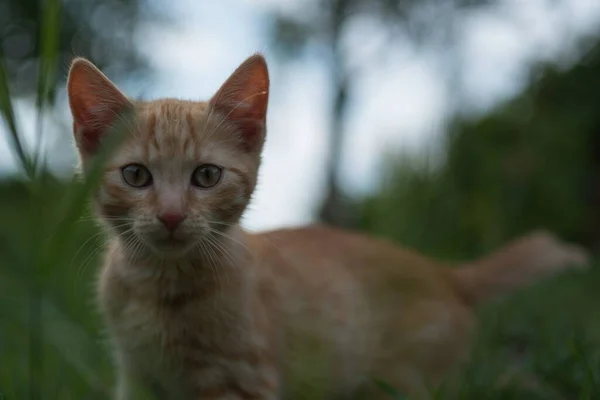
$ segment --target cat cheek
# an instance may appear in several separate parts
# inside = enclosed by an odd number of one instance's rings
[[[101,189],[96,197],[94,204],[96,210],[101,216],[106,218],[117,217],[121,217],[125,216],[129,214],[131,210],[131,205],[127,202],[112,197],[108,194],[106,190]]]
[[[107,217],[123,217],[128,216],[132,208],[128,205],[120,203],[105,203],[100,206],[100,212],[102,216]]]
[[[216,203],[215,213],[221,221],[235,222],[240,218],[245,209],[248,201],[244,195],[244,191],[239,188],[234,187],[222,192],[219,197],[221,200]]]
[[[100,214],[106,217],[122,217],[129,216],[134,211],[140,209],[145,202],[145,198],[140,198],[140,193],[134,193],[128,188],[123,186],[120,181],[120,177],[109,175],[105,180],[100,188],[96,197],[96,201]]]

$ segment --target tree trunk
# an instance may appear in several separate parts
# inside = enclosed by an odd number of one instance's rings
[[[334,95],[332,107],[332,118],[329,148],[329,155],[327,163],[325,196],[318,215],[322,221],[329,224],[349,228],[352,224],[352,214],[348,200],[344,195],[339,183],[340,163],[343,151],[345,130],[344,124],[347,108],[349,87],[351,80],[340,47],[342,29],[347,17],[351,0],[331,0],[329,14],[329,44],[331,52],[331,62],[330,67],[332,83],[334,88]]]
[[[352,224],[352,217],[347,199],[343,194],[339,184],[340,164],[343,152],[344,140],[344,123],[347,104],[347,95],[348,85],[346,79],[340,79],[335,88],[335,96],[334,100],[328,162],[326,172],[326,182],[325,197],[320,209],[319,216],[322,221],[329,224],[344,227],[350,227]]]

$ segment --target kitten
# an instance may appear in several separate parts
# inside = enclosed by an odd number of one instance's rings
[[[543,232],[533,233],[480,260],[453,269],[384,240],[322,226],[280,230],[256,235],[245,232],[238,224],[255,188],[264,140],[269,87],[268,69],[262,55],[251,56],[237,69],[207,103],[166,99],[149,102],[130,101],[91,62],[80,58],[73,60],[68,79],[68,96],[74,120],[74,137],[84,169],[90,164],[108,136],[108,128],[126,112],[134,112],[125,138],[109,161],[93,203],[99,217],[109,229],[111,239],[99,280],[99,301],[115,348],[118,371],[117,399],[129,399],[135,382],[150,389],[162,399],[273,399],[297,395],[303,398],[339,398],[361,393],[369,400],[387,396],[371,383],[375,377],[417,397],[427,397],[427,388],[437,383],[467,357],[475,324],[473,306],[487,299],[510,292],[565,269],[586,265],[586,253]]]

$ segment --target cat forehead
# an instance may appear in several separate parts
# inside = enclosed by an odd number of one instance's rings
[[[159,114],[166,118],[176,118],[182,114],[186,114],[190,113],[195,114],[207,112],[209,106],[208,102],[203,102],[183,100],[172,98],[165,98],[152,101],[139,101],[135,103],[136,110],[146,114]]]
[[[210,155],[214,158],[231,152],[226,145],[229,142],[225,124],[220,116],[210,114],[208,103],[176,100],[171,98],[157,101],[136,104],[136,125],[130,138],[124,146],[125,152],[123,156],[133,158],[142,162],[164,161],[169,163],[179,160],[198,160],[203,159]]]
[[[142,103],[136,104],[136,109],[139,125],[139,134],[148,138],[156,140],[167,139],[171,140],[178,139],[186,139],[185,133],[194,134],[202,134],[202,129],[198,130],[197,128],[202,128],[206,121],[209,113],[207,103],[199,102],[183,101],[172,99],[165,99],[152,102]]]

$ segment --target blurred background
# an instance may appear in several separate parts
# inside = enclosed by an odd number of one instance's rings
[[[167,1],[161,0],[0,0],[0,230],[0,391],[6,399],[106,399],[113,381],[108,349],[94,304],[94,280],[104,237],[97,231],[85,200],[93,186],[72,181],[76,158],[71,138],[71,121],[64,84],[69,61],[75,54],[91,59],[132,98],[174,97],[206,101],[241,61],[257,50],[263,52],[270,66],[271,84],[267,140],[259,187],[242,224],[253,231],[321,221],[388,237],[429,255],[453,261],[478,256],[515,236],[540,226],[595,250],[600,243],[600,1],[594,0],[273,0]],[[600,273],[593,267],[588,273],[563,276],[481,310],[482,327],[470,366],[457,378],[458,392],[440,392],[440,398],[600,399],[600,293]]]

